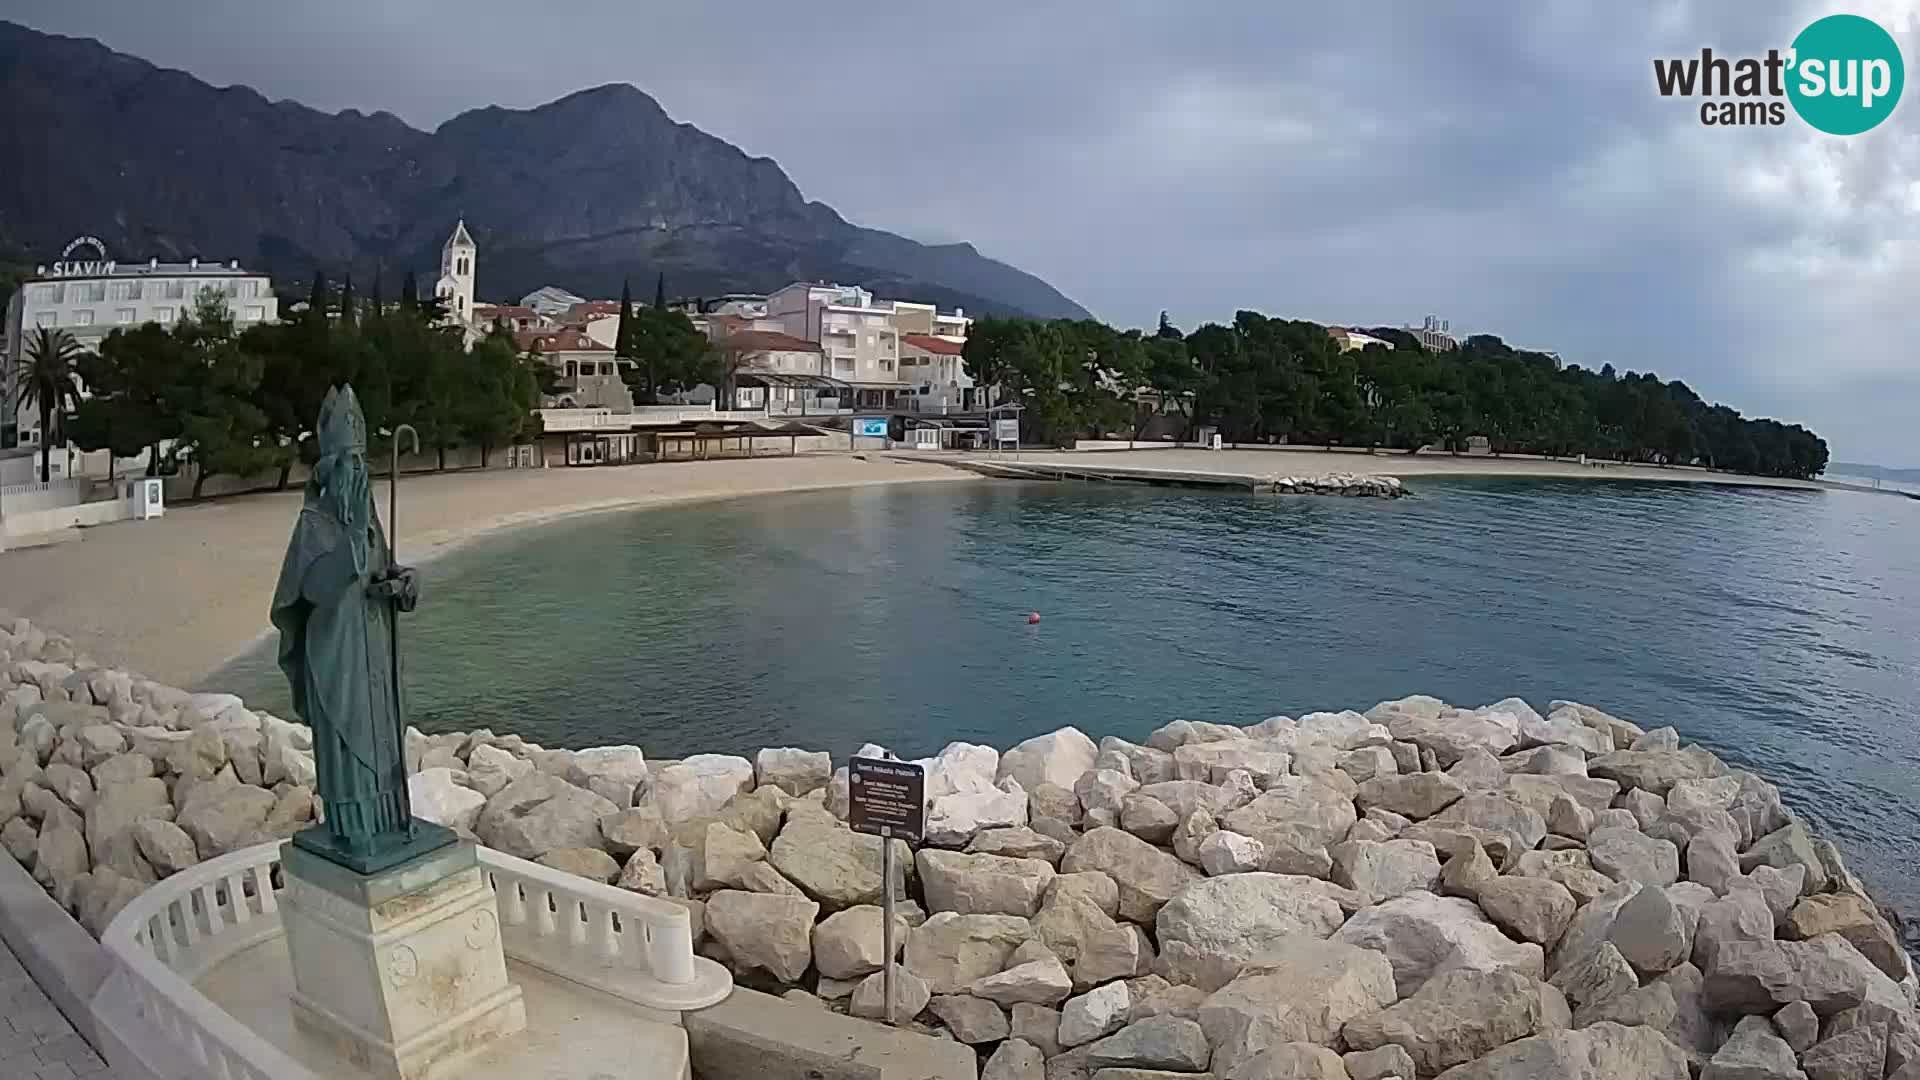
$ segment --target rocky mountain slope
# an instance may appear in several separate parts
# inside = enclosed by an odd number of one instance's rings
[[[650,96],[626,84],[585,90],[533,109],[475,108],[426,133],[387,113],[321,112],[290,101],[272,102],[247,87],[218,88],[86,40],[54,36],[0,21],[0,151],[11,165],[0,172],[0,244],[48,260],[76,234],[98,235],[121,258],[238,258],[295,281],[319,267],[367,278],[380,266],[394,279],[409,268],[428,274],[455,218],[463,215],[482,246],[480,295],[498,301],[553,282],[590,295],[612,295],[626,273],[641,281],[662,270],[675,294],[768,290],[799,278],[865,283],[881,296],[913,297],[982,311],[1085,318],[1087,312],[1045,282],[960,244],[927,245],[849,223],[828,205],[807,201],[778,165],[673,119]]]

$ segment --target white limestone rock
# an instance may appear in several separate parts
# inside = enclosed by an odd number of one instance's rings
[[[1325,939],[1341,927],[1347,916],[1336,895],[1339,888],[1314,878],[1257,872],[1201,879],[1181,888],[1159,912],[1155,924],[1161,952],[1157,972],[1174,982],[1194,984],[1211,991],[1234,979],[1249,962],[1292,948],[1299,941]]]
[[[652,776],[651,789],[652,799],[669,826],[698,818],[716,816],[733,796],[752,789],[754,781],[753,764],[742,757],[717,754],[698,754],[662,769]],[[645,779],[644,763],[640,763],[641,777]]]
[[[1425,841],[1404,839],[1376,842],[1363,840],[1341,843],[1328,850],[1333,863],[1332,878],[1336,884],[1356,890],[1373,903],[1417,890],[1428,891],[1433,889],[1441,875],[1441,866],[1433,845]]]
[[[1503,833],[1513,838],[1515,849],[1522,851],[1536,847],[1547,834],[1546,821],[1542,813],[1503,792],[1473,791],[1457,800],[1431,818],[1434,823],[1455,823]]]
[[[278,800],[272,791],[236,784],[211,789],[203,796],[196,792],[176,818],[177,824],[192,837],[201,856],[209,859],[240,848],[261,829]]]
[[[1643,979],[1658,975],[1687,960],[1693,951],[1694,928],[1689,926],[1681,910],[1675,906],[1664,889],[1655,887],[1642,887],[1620,908],[1606,937]]]
[[[909,971],[895,970],[893,981],[894,1004],[898,1021],[910,1019],[925,1009],[932,996],[925,982]],[[847,1012],[851,1016],[873,1019],[883,1018],[886,1013],[885,972],[877,972],[864,978],[853,990]]]
[[[1092,1042],[1118,1030],[1129,1022],[1131,999],[1128,984],[1117,981],[1099,987],[1089,992],[1067,1000],[1061,1009],[1056,1039],[1061,1047],[1070,1048]]]
[[[1102,827],[1087,832],[1069,848],[1061,863],[1061,870],[1066,873],[1097,870],[1112,878],[1118,887],[1120,917],[1138,923],[1150,922],[1161,906],[1174,896],[1182,886],[1201,877],[1200,872],[1172,855],[1118,829]]]
[[[1258,783],[1265,783],[1289,773],[1291,755],[1272,740],[1234,740],[1224,742],[1192,743],[1179,747],[1173,754],[1175,774],[1178,779],[1217,784],[1224,780],[1227,774],[1236,769],[1246,770]]]
[[[1011,1032],[1006,1012],[994,1003],[967,995],[937,995],[932,997],[927,1009],[942,1022],[957,1041],[971,1045],[994,1042],[1007,1038]]]
[[[830,783],[833,771],[830,754],[823,751],[811,751],[790,747],[786,748],[763,748],[757,752],[754,762],[755,781],[758,787],[775,787],[797,797],[825,787]]]
[[[880,838],[853,833],[848,827],[819,808],[802,809],[811,804],[797,804],[771,847],[770,860],[774,868],[830,910],[879,902],[883,897],[883,853]]]
[[[1207,997],[1199,1009],[1198,1021],[1212,1050],[1212,1066],[1218,1073],[1229,1073],[1235,1066],[1273,1047],[1290,1042],[1331,1043],[1348,1022],[1384,1008],[1395,1000],[1395,978],[1387,958],[1377,951],[1332,941],[1300,939],[1284,950],[1278,950]]]
[[[414,817],[470,834],[488,799],[480,791],[458,784],[453,771],[443,766],[411,774],[408,778],[408,794]]]
[[[1807,1080],[1798,1066],[1794,1049],[1776,1033],[1772,1025],[1763,1016],[1745,1016],[1735,1027],[1732,1034],[1713,1056],[1702,1072],[1702,1080]]]
[[[966,849],[969,854],[985,854],[1021,859],[1039,859],[1056,866],[1064,855],[1067,845],[1062,841],[1025,827],[1007,827],[983,830],[975,835]]]
[[[1054,1005],[1064,1000],[1073,990],[1072,980],[1061,961],[1050,952],[1040,958],[1015,965],[1001,972],[978,979],[967,988],[968,994],[1005,1006],[1021,1003]]]
[[[1224,828],[1258,839],[1280,827],[1291,827],[1304,833],[1320,846],[1329,846],[1344,839],[1358,817],[1353,800],[1316,779],[1305,777],[1288,777],[1280,780],[1250,803],[1223,816],[1220,821]]]
[[[1186,744],[1249,739],[1247,732],[1234,726],[1198,721],[1176,720],[1155,730],[1148,738],[1147,746],[1170,754]]]
[[[1198,844],[1195,854],[1202,870],[1210,876],[1252,872],[1260,869],[1266,857],[1265,846],[1258,840],[1227,830],[1215,829]]]
[[[621,876],[622,868],[618,861],[598,848],[575,848],[554,848],[534,860],[540,865],[604,884],[612,884]]]
[[[880,970],[884,963],[884,913],[881,907],[873,905],[859,905],[831,914],[815,927],[813,939],[814,963],[822,975],[831,979],[852,980]],[[904,947],[910,928],[905,919],[895,914],[895,951]]]
[[[535,859],[550,849],[561,847],[598,847],[603,843],[600,821],[618,808],[608,799],[538,771],[509,784],[486,802],[475,822],[474,831],[482,843],[520,858]]]
[[[787,983],[798,982],[813,960],[812,934],[819,905],[809,899],[722,889],[707,899],[706,926],[708,933],[728,950],[735,963],[745,968],[759,968]]]
[[[514,781],[535,771],[532,762],[520,759],[508,751],[487,744],[474,747],[467,760],[467,785],[488,799]]]
[[[1082,775],[1092,770],[1098,751],[1092,740],[1075,727],[1063,727],[1053,732],[1027,739],[1001,755],[996,776],[1000,780],[1011,778],[1017,781],[1023,790],[1031,790],[1043,783],[1051,783],[1071,791]]]
[[[1670,841],[1655,838],[1634,830],[1612,827],[1597,827],[1589,834],[1587,847],[1594,869],[1618,881],[1633,881],[1656,887],[1673,884],[1679,878],[1679,851]]]
[[[1383,1009],[1351,1020],[1342,1028],[1346,1044],[1356,1050],[1370,1050],[1396,1044],[1405,1049],[1422,1076],[1429,1076],[1476,1059],[1512,1041],[1544,1032],[1569,1028],[1573,1024],[1569,1007],[1560,990],[1510,969],[1491,971],[1455,970],[1429,979],[1417,993]]]
[[[664,821],[657,809],[650,804],[619,810],[601,819],[599,824],[602,840],[600,846],[618,858],[624,859],[640,850],[649,850],[656,854],[664,850],[669,842],[669,835]]]
[[[1416,821],[1433,816],[1463,796],[1467,791],[1461,783],[1442,773],[1414,772],[1375,777],[1360,784],[1354,800],[1364,809],[1382,808]]]
[[[732,828],[719,822],[710,822],[703,828],[693,830],[691,849],[693,853],[690,884],[694,890],[701,892],[723,889],[747,889],[745,876],[753,866],[766,860],[767,851],[755,833]]]
[[[963,914],[1003,914],[1030,917],[1036,914],[1055,875],[1054,865],[1042,860],[1010,858],[994,855],[968,854],[923,847],[915,857],[929,907],[934,911],[951,911]]]
[[[949,994],[966,992],[976,981],[1001,972],[1016,948],[1032,938],[1032,929],[1028,919],[1005,915],[966,915],[946,912],[934,914],[908,934],[905,950],[905,966],[921,978],[933,993]]]
[[[1551,949],[1557,944],[1575,913],[1576,904],[1572,895],[1563,885],[1548,879],[1506,874],[1488,883],[1477,894],[1477,902],[1494,923],[1520,939]]]
[[[981,1072],[981,1080],[1047,1080],[1044,1054],[1032,1042],[1016,1037],[1004,1041],[987,1061]],[[1085,1075],[1087,1070],[1081,1069],[1081,1074]]]
[[[146,818],[134,823],[127,832],[133,837],[141,855],[162,879],[197,864],[200,860],[197,848],[192,838],[174,822],[156,818]]]
[[[1469,901],[1415,891],[1355,913],[1333,936],[1333,940],[1379,951],[1391,961],[1395,985],[1402,996],[1412,995],[1433,975],[1453,970],[1492,970],[1509,967],[1537,979],[1544,975],[1544,954],[1537,944],[1512,942]]]
[[[618,887],[644,895],[660,897],[668,897],[668,890],[663,868],[652,850],[639,847],[628,855],[615,883]],[[700,934],[696,931],[696,941]]]
[[[963,847],[982,829],[1021,827],[1029,823],[1027,794],[1015,780],[1007,779],[995,787],[947,794],[932,798],[925,831],[925,843],[945,847]]]
[[[1512,1042],[1482,1057],[1441,1074],[1443,1080],[1533,1080],[1550,1077],[1556,1080],[1688,1080],[1690,1075],[1686,1053],[1653,1028],[1604,1022],[1576,1030],[1557,1030]]]

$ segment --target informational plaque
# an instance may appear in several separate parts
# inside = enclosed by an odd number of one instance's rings
[[[900,761],[855,757],[849,760],[849,824],[853,831],[917,842],[922,838],[925,826],[924,770],[918,764]]]
[[[1019,443],[1019,421],[1015,419],[994,419],[993,424],[993,438],[995,442],[1002,442]]]

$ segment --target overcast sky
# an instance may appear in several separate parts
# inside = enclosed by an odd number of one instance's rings
[[[1411,4],[1349,0],[1339,5],[1165,2],[794,4],[581,0],[554,6],[492,0],[338,0],[326,5],[236,0],[9,0],[9,16],[46,31],[89,36],[153,62],[327,109],[389,110],[422,129],[483,104],[529,107],[590,85],[628,81],[655,96],[672,116],[780,162],[804,192],[857,221],[931,241],[960,239],[1046,279],[1111,323],[1149,326],[1163,308],[1184,328],[1247,308],[1330,323],[1401,324],[1427,313],[1586,365],[1655,370],[1746,412],[1804,422],[1827,437],[1836,458],[1920,467],[1920,102],[1917,88],[1879,129],[1853,138],[1822,136],[1790,115],[1784,127],[1703,128],[1694,105],[1654,94],[1651,58],[1783,48],[1814,17],[1848,9],[1894,27],[1920,26],[1919,0],[1857,0],[1848,8],[1764,0]],[[1910,74],[1919,65],[1912,32],[1900,34]]]

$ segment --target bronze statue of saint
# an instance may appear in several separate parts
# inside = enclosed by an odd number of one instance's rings
[[[350,385],[328,391],[317,427],[319,456],[305,488],[304,503],[288,548],[272,604],[271,621],[280,633],[279,664],[290,682],[294,710],[312,729],[318,790],[326,821],[297,834],[293,842],[307,851],[366,875],[453,841],[453,833],[439,826],[414,820],[409,801],[404,749],[405,713],[395,623],[398,614],[415,610],[419,588],[414,570],[397,566],[371,499],[365,419]]]

